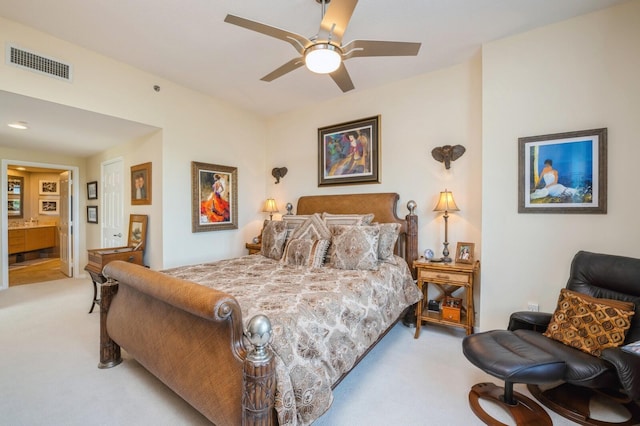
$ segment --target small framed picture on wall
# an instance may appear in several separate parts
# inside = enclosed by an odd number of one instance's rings
[[[87,182],[87,197],[89,200],[93,200],[98,199],[98,185],[97,181]]]
[[[44,215],[59,215],[59,201],[51,199],[39,199],[39,214]]]
[[[55,180],[39,180],[39,195],[59,195],[59,182]]]
[[[87,206],[87,222],[89,223],[93,223],[97,224],[98,222],[98,207],[96,206]]]
[[[131,205],[148,205],[152,204],[152,162],[142,164],[131,167]]]

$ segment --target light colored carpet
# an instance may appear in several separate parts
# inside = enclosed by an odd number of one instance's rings
[[[92,297],[92,285],[89,279],[66,279],[39,284],[14,287],[0,293],[0,423],[13,426],[64,425],[207,425],[208,421],[123,352],[123,364],[103,371],[97,368],[99,357],[99,308],[92,314],[87,313]],[[434,326],[423,327],[419,340],[413,340],[413,330],[399,324],[385,338],[336,389],[333,407],[314,424],[321,426],[348,425],[403,425],[407,424],[478,425],[483,424],[471,413],[467,398],[470,387],[475,383],[495,380],[470,364],[461,353],[462,331]],[[553,415],[554,425],[570,425],[575,424]],[[501,421],[510,424],[507,416],[487,406]],[[522,385],[516,385],[516,390],[528,394]]]

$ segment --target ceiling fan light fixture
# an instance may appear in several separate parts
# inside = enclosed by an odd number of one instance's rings
[[[340,48],[330,43],[317,43],[306,49],[304,54],[306,67],[312,72],[320,74],[326,74],[331,73],[338,69],[342,61]]]

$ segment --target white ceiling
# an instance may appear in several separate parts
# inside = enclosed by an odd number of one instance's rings
[[[228,13],[261,22],[309,37],[317,34],[322,8],[315,0],[162,0],[129,0],[125,2],[94,0],[0,0],[0,15],[196,90],[265,116],[269,116],[411,77],[465,61],[478,51],[483,43],[624,2],[629,0],[386,0],[359,1],[344,37],[344,42],[359,39],[420,42],[422,46],[417,57],[353,58],[345,63],[355,86],[355,91],[343,94],[329,76],[314,74],[302,67],[270,83],[262,82],[260,78],[296,56],[296,51],[288,43],[223,22]],[[98,127],[88,126],[79,127],[76,114],[85,114],[82,118],[91,122],[91,113],[67,108],[57,120],[50,120],[38,126],[44,133],[32,129],[23,136],[9,136],[5,123],[10,116],[37,125],[29,116],[40,108],[40,102],[0,91],[0,144],[20,142],[33,149],[68,148],[77,155],[85,156],[102,150],[109,141],[94,138],[104,134],[100,125],[114,129],[113,118],[93,115]],[[150,130],[122,120],[122,132],[144,133]],[[47,115],[62,105],[44,104]],[[13,96],[8,106],[5,96]]]

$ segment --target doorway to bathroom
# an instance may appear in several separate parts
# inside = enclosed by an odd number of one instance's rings
[[[77,217],[79,192],[73,178],[78,175],[78,167],[72,166],[6,160],[2,160],[2,180],[8,182],[3,187],[14,192],[9,197],[18,200],[8,207],[2,206],[2,222],[7,225],[2,227],[2,288],[71,277],[78,273],[78,255],[77,248],[79,244],[77,232],[74,233],[73,218]]]

